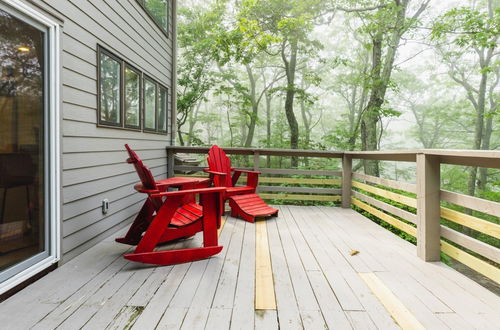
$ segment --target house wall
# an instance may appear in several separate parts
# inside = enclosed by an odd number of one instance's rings
[[[171,143],[171,103],[169,103],[169,135],[163,135],[109,128],[97,127],[97,48],[99,44],[169,88],[169,101],[173,102],[172,94],[173,50],[172,25],[167,37],[135,0],[34,0],[28,2],[59,18],[62,23],[61,46],[61,95],[62,99],[61,114],[62,208],[61,244],[62,262],[67,261],[131,222],[145,199],[131,188],[138,179],[133,167],[124,161],[127,157],[124,147],[125,142],[136,150],[157,178],[166,177],[166,156],[165,147]],[[101,211],[101,201],[106,198],[110,201],[110,210],[105,216]]]

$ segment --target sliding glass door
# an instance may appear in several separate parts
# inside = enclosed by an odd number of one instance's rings
[[[48,165],[47,150],[48,104],[47,91],[47,53],[47,29],[5,7],[0,7],[0,283],[49,256],[49,226],[47,212],[47,170]]]

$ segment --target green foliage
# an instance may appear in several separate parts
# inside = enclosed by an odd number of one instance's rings
[[[449,38],[451,42],[462,48],[474,47],[485,48],[496,48],[498,41],[498,37],[500,34],[500,8],[495,8],[491,18],[488,13],[466,7],[460,7],[451,10],[438,18],[434,24],[432,31],[432,38],[435,40],[441,40],[445,38]]]

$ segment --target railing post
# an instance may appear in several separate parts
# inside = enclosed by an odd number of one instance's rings
[[[342,208],[351,208],[351,192],[352,186],[351,188],[352,172],[352,156],[344,154],[342,160]]]
[[[422,259],[426,261],[440,261],[440,162],[438,156],[426,155],[424,152],[417,154],[417,255]]]
[[[173,150],[169,148],[167,148],[167,177],[169,178],[174,176],[174,165],[175,159],[174,155],[175,155]]]
[[[259,151],[254,150],[253,153],[254,153],[253,158],[253,170],[255,171],[259,171],[260,165],[260,156]],[[256,191],[259,192],[259,189],[258,186]]]

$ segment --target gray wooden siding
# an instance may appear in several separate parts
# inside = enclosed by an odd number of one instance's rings
[[[171,79],[172,75],[172,37],[168,38],[134,0],[71,0],[65,1],[35,0],[30,2],[46,10],[62,20],[61,50],[62,140],[62,261],[66,262],[129,223],[141,207],[144,196],[135,193],[132,187],[138,179],[131,165],[125,163],[126,155],[124,144],[129,143],[145,161],[157,178],[165,177],[167,169],[165,148],[170,142],[172,136],[97,127],[97,45],[99,44],[169,88],[169,100],[172,99]],[[105,198],[110,200],[110,210],[105,216],[100,212],[101,201]],[[169,102],[169,124],[171,121],[171,106]]]

